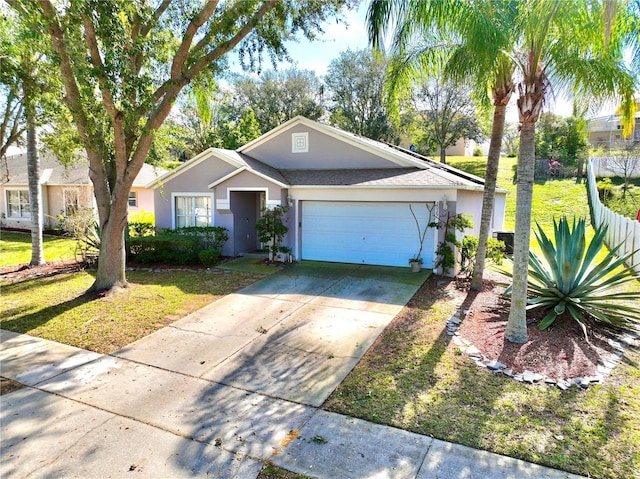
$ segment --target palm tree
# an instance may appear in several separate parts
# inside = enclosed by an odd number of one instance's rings
[[[627,105],[632,99],[635,79],[624,66],[621,43],[609,40],[606,35],[612,33],[603,20],[606,16],[606,3],[598,1],[536,0],[519,3],[518,42],[513,48],[512,53],[519,80],[517,84],[519,95],[517,104],[520,124],[520,146],[517,175],[516,217],[513,262],[513,283],[510,314],[505,336],[511,342],[522,343],[527,342],[526,317],[528,264],[531,227],[531,213],[535,158],[535,125],[551,91],[574,93],[595,98],[622,94]]]
[[[481,234],[487,236],[497,169],[498,137],[501,143],[504,122],[501,104],[510,97],[513,87],[513,78],[517,79],[518,103],[521,130],[517,194],[516,231],[514,242],[514,276],[510,315],[505,337],[511,341],[521,343],[527,341],[526,324],[527,282],[535,145],[535,126],[552,86],[558,91],[602,98],[624,94],[626,106],[632,104],[634,80],[622,63],[624,39],[637,47],[637,32],[630,26],[637,25],[637,6],[621,9],[610,8],[613,0],[600,1],[540,0],[466,2],[455,0],[373,0],[368,13],[369,35],[374,47],[382,45],[384,28],[394,22],[396,26],[392,47],[401,58],[392,63],[392,91],[417,72],[442,63],[449,74],[468,76],[478,86],[488,81],[493,85],[494,107],[494,121],[485,188]],[[474,287],[480,287],[484,260],[480,262],[474,277]],[[427,44],[426,48],[410,49],[417,37]],[[630,105],[625,111],[629,117]],[[630,39],[635,35],[635,44]],[[443,58],[443,52],[450,54]]]
[[[431,68],[442,67],[446,75],[458,80],[472,79],[475,87],[475,96],[485,105],[488,100],[487,89],[491,92],[493,111],[493,121],[486,169],[478,247],[471,285],[472,289],[481,290],[486,256],[486,250],[494,204],[497,177],[507,106],[514,90],[513,75],[515,66],[507,53],[514,41],[516,14],[515,2],[502,1],[498,2],[462,2],[455,0],[425,0],[409,2],[405,0],[373,0],[368,11],[369,35],[373,46],[379,48],[383,41],[384,29],[393,21],[396,26],[392,47],[396,59],[392,64],[389,76],[389,92],[392,97],[402,90],[410,80]]]

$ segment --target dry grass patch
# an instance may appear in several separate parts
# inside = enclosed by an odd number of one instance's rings
[[[111,353],[138,339],[147,335],[227,294],[231,293],[260,279],[263,275],[229,271],[200,272],[177,271],[155,273],[137,271],[128,273],[129,286],[120,292],[107,295],[98,295],[86,292],[95,279],[91,273],[83,271],[2,283],[2,302],[0,306],[0,327],[11,331],[29,334],[101,353]]]

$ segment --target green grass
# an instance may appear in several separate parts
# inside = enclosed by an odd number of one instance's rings
[[[309,476],[297,474],[280,468],[271,464],[266,464],[258,476],[258,479],[311,479]]]
[[[546,465],[591,477],[608,478],[639,478],[640,465],[640,370],[629,364],[621,364],[604,385],[594,386],[585,391],[574,389],[564,392],[555,387],[523,384],[479,368],[461,353],[446,334],[445,323],[455,309],[455,304],[437,283],[438,279],[430,278],[404,310],[382,334],[356,367],[322,407],[327,410],[397,427],[433,437]],[[635,362],[640,361],[638,352],[629,352],[628,357]]]
[[[129,286],[122,291],[104,296],[85,293],[94,281],[93,275],[87,272],[69,273],[2,284],[2,301],[0,305],[0,328],[25,333],[102,353],[110,353],[200,308],[218,298],[250,284],[263,277],[262,275],[230,271],[226,273],[220,270],[216,273],[174,271],[170,273],[128,272]]]
[[[9,266],[29,263],[31,260],[31,234],[18,232],[0,231],[0,266]],[[47,262],[61,261],[75,259],[75,252],[76,242],[72,239],[56,236],[44,236],[43,241],[44,255]]]

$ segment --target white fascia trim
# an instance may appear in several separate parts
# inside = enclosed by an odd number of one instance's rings
[[[205,192],[171,192],[171,230],[176,228],[175,222],[176,218],[175,205],[175,197],[211,197],[211,216],[209,225],[214,227],[214,214],[213,209],[215,208],[214,199],[214,194]]]
[[[204,159],[213,153],[214,148],[209,148],[194,157],[178,167],[177,168],[162,175],[157,178],[144,186],[145,188],[154,189],[159,186],[164,182],[183,172],[200,163]]]
[[[207,186],[210,190],[211,189],[222,183],[235,176],[241,172],[247,170],[247,167],[243,166],[232,172],[220,178]]]
[[[427,166],[422,162],[416,159],[390,149],[383,149],[349,134],[345,133],[338,129],[313,121],[301,116],[297,116],[237,150],[238,152],[246,153],[257,147],[276,135],[295,124],[301,124],[368,152],[382,157],[395,164],[403,166],[413,166],[424,170]]]
[[[223,177],[208,185],[210,189],[215,187],[227,180],[242,172],[243,171],[247,171],[278,186],[282,188],[289,188],[289,185],[285,184],[274,179],[268,176],[254,170],[246,166],[243,166]],[[260,190],[255,188],[251,189],[252,190]]]

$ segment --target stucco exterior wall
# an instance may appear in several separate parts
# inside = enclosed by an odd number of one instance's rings
[[[333,169],[356,168],[388,168],[398,166],[393,163],[364,150],[353,146],[341,140],[320,132],[309,126],[302,124],[297,124],[280,132],[275,136],[260,144],[247,150],[248,155],[272,166],[277,169]],[[302,153],[292,153],[292,134],[308,132],[308,152]]]
[[[137,196],[137,207],[129,206],[128,209],[128,215],[130,218],[132,214],[138,213],[142,211],[147,212],[154,213],[154,190],[138,187],[132,187],[130,192],[135,192]]]
[[[42,192],[43,225],[47,228],[54,228],[60,225],[58,215],[65,212],[64,195],[64,190],[73,190],[78,192],[79,203],[81,208],[93,208],[95,204],[91,186],[85,185],[42,185]],[[30,218],[15,218],[9,217],[6,196],[6,190],[21,190],[28,191],[28,185],[13,185],[9,186],[3,185],[0,188],[0,213],[2,216],[2,226],[10,228],[18,228],[31,229],[31,222]]]
[[[208,185],[234,171],[236,168],[228,163],[215,157],[210,157],[183,171],[178,175],[162,182],[162,184],[154,189],[154,199],[155,221],[158,228],[172,228],[172,207],[171,203],[172,193],[199,193],[208,194],[212,193]],[[215,225],[219,225],[216,221],[217,215],[213,219]],[[211,206],[215,211],[215,205]]]
[[[457,204],[456,209],[458,213],[469,214],[474,225],[466,234],[477,236],[479,235],[481,217],[482,213],[482,205],[483,191],[475,191],[459,190],[457,197]],[[506,199],[506,194],[502,193],[496,193],[496,199],[493,212],[490,235],[494,231],[501,231],[504,227],[504,207]]]

